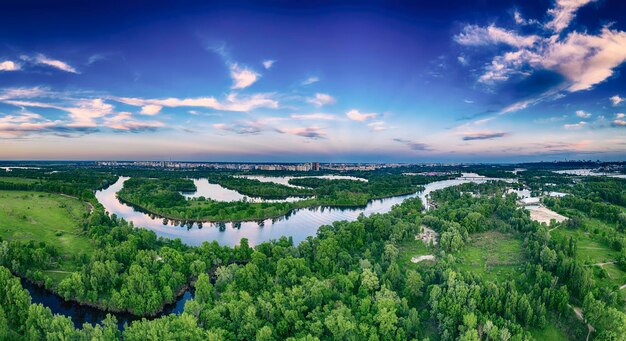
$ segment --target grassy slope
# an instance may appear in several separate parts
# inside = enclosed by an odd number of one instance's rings
[[[0,237],[7,240],[33,241],[44,241],[57,247],[66,260],[72,255],[77,255],[84,253],[89,256],[93,251],[93,247],[88,238],[83,235],[83,231],[78,227],[78,223],[87,211],[85,204],[76,199],[55,194],[35,192],[9,191],[0,191]],[[66,271],[71,271],[75,269],[69,260],[60,263],[58,270],[45,273],[56,283],[63,279]]]

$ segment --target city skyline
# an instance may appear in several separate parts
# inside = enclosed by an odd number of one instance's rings
[[[298,4],[287,2],[152,2],[87,4],[26,1],[9,3],[0,15],[0,160],[164,160],[270,162],[516,162],[571,159],[624,160],[626,155],[626,82],[622,74],[626,57],[626,7],[618,1],[559,0],[534,2],[512,1],[459,2],[455,4],[355,2],[334,3],[323,1]]]

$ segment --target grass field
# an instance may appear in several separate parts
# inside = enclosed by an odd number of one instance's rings
[[[87,211],[86,204],[76,199],[56,194],[34,192],[12,191],[0,191],[0,237],[7,240],[33,241],[44,241],[57,247],[65,260],[72,255],[86,254],[91,255],[93,247],[88,238],[83,233],[78,224]],[[65,271],[74,270],[69,262],[60,262],[58,270],[45,272],[55,282],[59,281],[66,275]]]
[[[537,340],[565,341],[567,341],[570,339],[562,331],[553,324],[548,324],[545,328],[541,329],[532,329],[531,332],[532,336]]]
[[[471,242],[466,246],[456,255],[459,260],[459,268],[462,270],[479,274],[485,278],[490,280],[503,279],[511,279],[511,276],[519,273],[517,270],[524,260],[522,248],[522,240],[514,234],[504,233],[493,231],[479,233],[471,235]]]
[[[33,183],[39,181],[36,179],[27,178],[15,177],[0,177],[0,182],[7,182],[19,184]]]
[[[399,247],[398,263],[401,269],[404,270],[414,268],[412,269],[417,269],[423,266],[427,266],[434,261],[429,260],[420,262],[416,264],[411,262],[411,258],[416,256],[429,255],[434,254],[434,250],[429,246],[425,245],[421,240],[413,240],[411,241],[402,243]]]

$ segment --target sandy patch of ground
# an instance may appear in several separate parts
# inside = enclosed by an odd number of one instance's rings
[[[435,258],[435,256],[433,255],[424,255],[420,256],[414,257],[411,258],[411,262],[416,263],[418,263],[422,261],[429,260],[434,260]]]
[[[561,215],[543,206],[526,206],[525,208],[530,211],[530,215],[531,219],[541,223],[549,224],[552,218],[559,222],[567,221],[567,217]]]
[[[416,241],[417,240],[421,240],[423,241],[425,245],[430,245],[430,244],[432,240],[433,245],[437,245],[437,241],[438,233],[424,225],[421,225],[420,228],[421,232],[415,236]]]

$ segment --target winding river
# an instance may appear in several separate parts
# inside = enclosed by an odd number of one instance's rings
[[[361,213],[367,216],[376,213],[386,213],[395,205],[401,203],[408,198],[419,197],[428,210],[426,196],[433,191],[469,182],[482,183],[491,180],[503,180],[501,179],[471,177],[433,182],[426,185],[424,190],[416,193],[382,199],[372,200],[364,207],[356,208],[335,208],[323,207],[299,209],[284,217],[277,219],[268,219],[261,222],[248,222],[219,224],[205,223],[200,227],[196,224],[182,227],[164,223],[163,219],[141,212],[119,201],[116,195],[128,178],[120,177],[117,182],[105,189],[96,192],[96,197],[109,214],[115,214],[139,227],[150,229],[160,236],[168,238],[180,238],[182,242],[191,245],[199,245],[203,242],[216,240],[223,245],[235,246],[243,238],[247,238],[250,244],[254,245],[284,236],[291,237],[295,245],[309,236],[314,236],[319,226],[330,224],[335,221],[344,220],[355,221]],[[93,324],[101,322],[107,316],[105,311],[65,301],[60,297],[23,280],[23,287],[28,290],[34,303],[40,303],[50,308],[53,314],[69,315],[76,327],[80,327],[86,322]],[[208,195],[207,190],[212,192],[211,197],[229,200],[236,196],[232,191],[215,184],[205,185],[200,178],[199,195]],[[185,302],[193,297],[192,291],[188,290],[173,303],[167,306],[159,316],[183,311]],[[118,326],[121,330],[125,324],[141,318],[127,314],[114,313],[118,321]],[[189,196],[196,195],[189,192]]]

